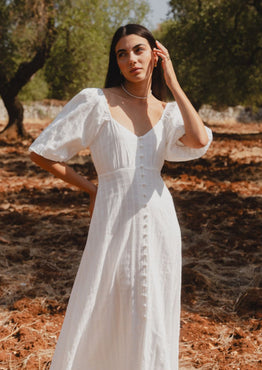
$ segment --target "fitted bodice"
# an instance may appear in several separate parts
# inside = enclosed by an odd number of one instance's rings
[[[144,135],[139,137],[134,134],[114,120],[109,118],[101,128],[99,136],[91,146],[92,157],[97,171],[98,175],[125,168],[133,169],[138,168],[154,169],[160,171],[164,163],[165,151],[165,143],[162,120],[161,120],[149,131]],[[103,151],[101,151],[101,147],[103,147]]]

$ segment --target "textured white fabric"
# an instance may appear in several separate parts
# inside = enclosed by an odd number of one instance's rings
[[[145,135],[138,137],[112,118],[102,89],[84,89],[69,102],[55,120],[31,145],[30,150],[50,159],[58,161],[66,161],[83,148],[90,146],[93,160],[98,174],[99,186],[87,242],[72,291],[61,333],[56,348],[51,367],[52,370],[172,370],[178,369],[178,354],[180,307],[181,269],[181,241],[180,230],[172,198],[160,175],[164,159],[175,161],[189,160],[202,156],[206,151],[212,139],[212,133],[208,128],[209,142],[205,148],[191,149],[178,143],[178,139],[184,134],[183,120],[176,102],[168,103],[159,122]]]

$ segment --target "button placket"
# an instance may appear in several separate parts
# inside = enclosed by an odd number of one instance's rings
[[[143,316],[146,320],[147,315],[148,299],[148,216],[146,212],[147,202],[146,203],[147,196],[146,187],[147,187],[144,170],[144,153],[143,151],[144,147],[143,142],[143,138],[139,138],[139,160],[141,187],[141,192],[144,211],[142,218],[143,219],[142,224],[142,231],[143,231],[141,243],[141,289],[142,305],[144,313],[143,312]]]

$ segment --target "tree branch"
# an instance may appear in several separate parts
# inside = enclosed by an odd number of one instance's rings
[[[10,96],[16,96],[24,85],[28,83],[32,75],[36,73],[40,69],[44,66],[46,60],[49,56],[50,52],[56,33],[54,27],[49,24],[54,23],[52,18],[48,20],[47,32],[46,36],[38,50],[33,58],[30,62],[23,62],[19,65],[18,69],[13,78],[9,81],[8,86],[6,93]]]

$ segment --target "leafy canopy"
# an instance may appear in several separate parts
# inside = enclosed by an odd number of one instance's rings
[[[170,0],[172,19],[163,24],[157,35],[169,49],[179,80],[196,107],[206,103],[218,106],[242,104],[256,106],[262,106],[262,27],[262,8],[261,1],[251,0]]]
[[[23,88],[19,96],[23,99],[29,99],[33,97],[42,98],[46,96],[48,87],[50,97],[62,99],[67,99],[84,87],[91,86],[103,86],[108,60],[109,45],[113,34],[117,27],[123,24],[133,22],[138,23],[144,21],[149,9],[147,0],[55,0],[0,0],[0,75],[5,76],[5,81],[10,81],[13,77],[22,63],[30,61],[34,56],[43,42],[43,36],[46,35],[47,19],[51,12],[54,16],[53,32],[54,30],[56,37],[44,70],[44,75],[41,70],[32,77],[32,81]],[[38,85],[38,93],[34,91]]]

